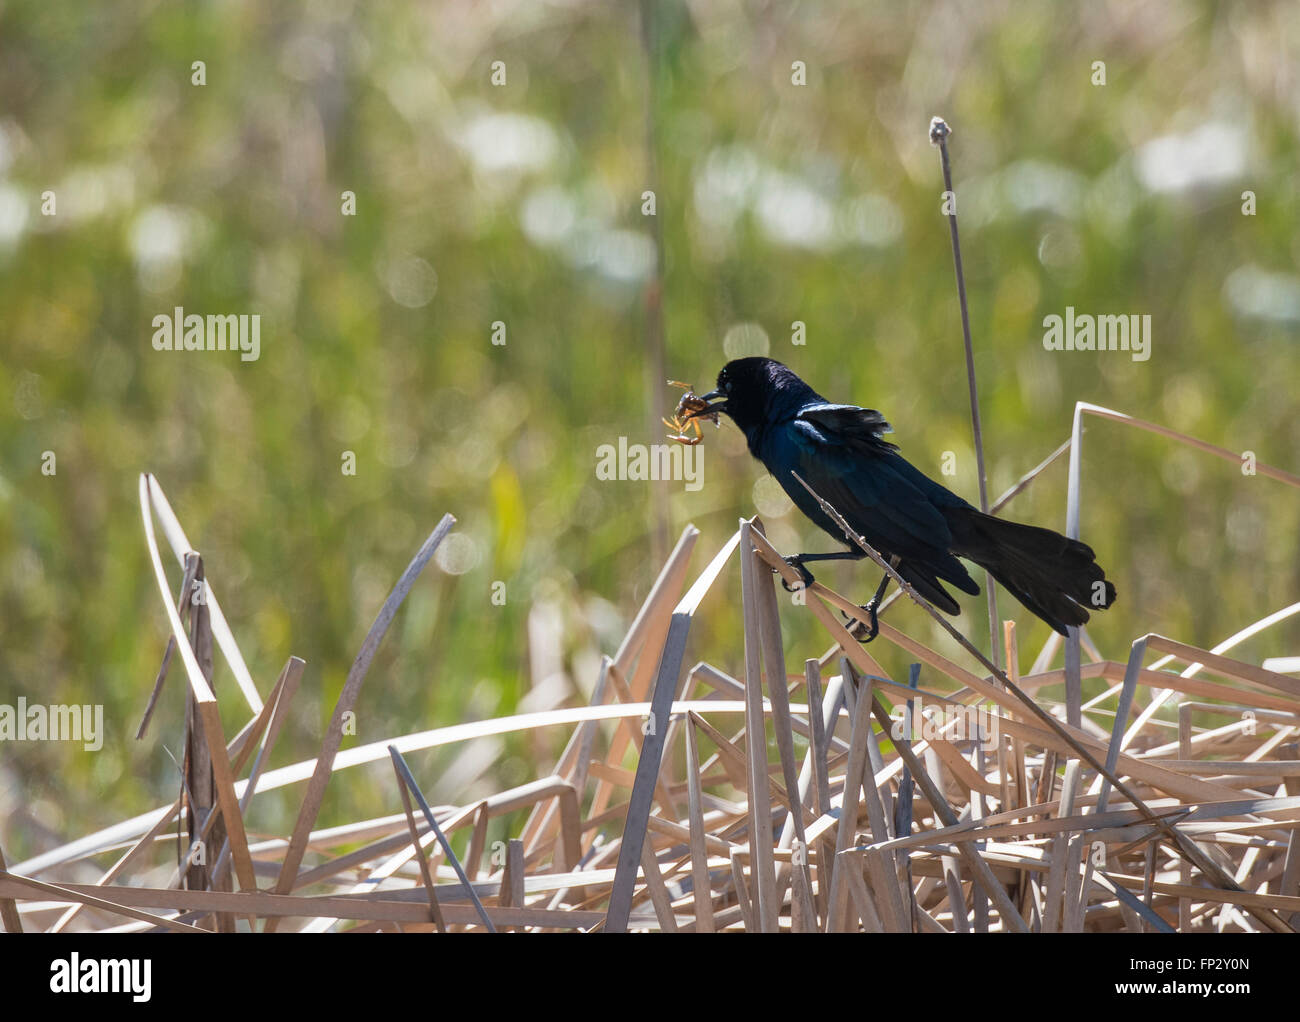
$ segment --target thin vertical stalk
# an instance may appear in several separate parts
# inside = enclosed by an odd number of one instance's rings
[[[976,376],[957,220],[957,213],[947,143],[952,131],[942,118],[934,117],[929,130],[931,143],[940,149],[943,179],[950,210],[948,215],[962,325],[977,468],[980,508],[987,515],[990,509],[988,497]],[[999,649],[997,640],[998,622],[995,583],[990,573],[985,571],[985,589],[988,605],[990,648],[990,658],[996,665],[999,661]]]
[[[658,206],[659,193],[657,119],[658,105],[659,39],[657,19],[657,0],[640,0],[640,36],[646,64],[646,85],[644,111],[646,188],[654,193],[656,205],[654,215],[650,217],[655,253],[655,261],[651,278],[646,283],[644,294],[645,368],[648,425],[652,436],[660,430],[665,377],[665,331],[663,309],[664,241]],[[650,487],[651,547],[652,564],[663,562],[668,550],[669,509],[667,483],[662,481]]]

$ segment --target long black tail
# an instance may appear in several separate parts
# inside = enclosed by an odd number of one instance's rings
[[[949,510],[945,515],[954,537],[952,552],[985,567],[996,580],[1032,612],[1064,636],[1068,625],[1080,626],[1089,620],[1089,609],[1105,609],[1117,599],[1114,585],[1107,580],[1090,546],[1050,530],[993,517],[968,507]]]

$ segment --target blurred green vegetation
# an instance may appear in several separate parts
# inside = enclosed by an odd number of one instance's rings
[[[147,742],[132,739],[168,634],[146,555],[137,500],[138,473],[155,472],[195,545],[263,694],[290,653],[307,660],[306,676],[272,766],[313,756],[353,657],[389,589],[444,511],[457,515],[459,538],[417,584],[370,669],[353,743],[585,697],[659,570],[653,490],[665,493],[669,540],[691,521],[703,531],[692,566],[697,571],[757,504],[782,549],[822,549],[826,540],[775,502],[733,427],[705,433],[703,488],[595,479],[599,444],[657,442],[676,393],[651,377],[654,227],[642,213],[642,192],[654,188],[663,247],[664,371],[704,391],[728,356],[767,348],[830,398],[881,408],[907,456],[932,474],[955,451],[957,492],[977,496],[960,326],[937,152],[926,139],[932,114],[949,119],[992,497],[999,495],[1067,437],[1076,400],[1127,411],[1295,471],[1300,293],[1297,193],[1300,9],[1293,3],[658,3],[648,49],[636,3],[71,4],[21,0],[0,5],[0,701],[104,703],[108,735],[97,755],[70,744],[8,743],[0,753],[0,839],[11,862],[175,797],[183,707],[177,662]],[[1088,423],[1081,532],[1119,587],[1119,603],[1089,630],[1106,656],[1124,660],[1131,639],[1152,630],[1207,646],[1297,598],[1297,493],[1229,464],[1113,423]],[[432,801],[460,801],[535,777],[567,737],[558,732],[413,759]],[[197,314],[260,314],[262,357],[153,351],[151,319],[178,306]],[[1153,357],[1043,350],[1043,318],[1069,306],[1087,314],[1151,314]],[[741,675],[739,573],[733,564],[698,613],[687,656]],[[322,824],[399,811],[391,772],[382,764],[331,785]],[[1064,459],[1007,509],[1018,519],[1064,528]],[[301,784],[256,800],[252,830],[285,832],[301,799]],[[784,615],[790,667],[828,646],[809,614]],[[1237,648],[1245,659],[1297,653],[1295,620]],[[876,573],[846,565],[823,568],[822,579],[865,600]],[[1019,620],[1026,666],[1048,631],[1004,595],[1000,607]],[[898,606],[890,619],[960,657],[915,607]],[[225,665],[216,675],[229,734],[247,717]],[[983,598],[963,599],[962,628],[987,642]],[[892,671],[905,659],[873,646]]]

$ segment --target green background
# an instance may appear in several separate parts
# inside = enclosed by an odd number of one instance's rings
[[[371,667],[352,743],[587,698],[602,653],[612,653],[683,526],[701,528],[693,574],[758,506],[782,550],[827,549],[825,537],[775,503],[733,426],[705,432],[703,489],[595,478],[599,444],[659,442],[673,376],[706,390],[728,355],[767,348],[829,397],[882,409],[906,455],[932,475],[955,452],[954,490],[977,499],[966,377],[938,155],[926,136],[932,114],[949,118],[991,493],[995,498],[1067,438],[1076,400],[1107,405],[1294,469],[1300,290],[1296,187],[1300,10],[1294,3],[683,3],[637,4],[275,3],[79,5],[0,3],[0,701],[103,703],[108,736],[98,754],[67,743],[9,743],[0,749],[0,838],[10,862],[175,798],[183,709],[177,661],[147,741],[133,739],[168,633],[142,538],[137,474],[154,472],[197,548],[263,695],[290,653],[308,667],[273,767],[313,755],[354,655],[389,589],[444,511],[458,517],[458,538],[418,582]],[[1153,630],[1207,647],[1296,598],[1298,502],[1286,486],[1156,437],[1092,419],[1084,448],[1082,534],[1119,588],[1119,602],[1089,629],[1106,657],[1123,660],[1133,638]],[[567,735],[556,732],[414,757],[431,800],[461,803],[546,772]],[[153,351],[151,319],[180,305],[189,313],[261,314],[262,357]],[[1153,357],[1043,350],[1042,319],[1069,307],[1090,314],[1150,314]],[[743,674],[738,571],[733,563],[698,613],[687,657]],[[391,771],[383,763],[332,782],[322,824],[400,811]],[[1013,518],[1064,528],[1064,459],[1009,507]],[[302,795],[299,785],[256,800],[251,829],[284,833]],[[784,613],[790,666],[828,647],[809,613]],[[1295,653],[1300,624],[1289,621],[1236,650],[1246,660]],[[875,571],[835,564],[819,577],[860,600],[875,586]],[[914,606],[898,606],[890,619],[946,652],[956,649]],[[229,734],[247,718],[224,664],[215,678]],[[1003,595],[1032,660],[1048,629]],[[963,598],[962,629],[987,643],[983,598]],[[875,646],[889,670],[905,671],[905,658]],[[355,192],[357,216],[341,216],[343,191]],[[650,307],[662,299],[662,353]],[[641,213],[645,190],[655,190],[656,218]]]

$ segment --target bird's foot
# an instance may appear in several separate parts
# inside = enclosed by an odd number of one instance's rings
[[[807,588],[815,581],[814,577],[797,556],[784,557],[785,562],[799,571],[802,581],[798,587],[790,584],[783,576],[781,580],[783,588],[788,592],[794,593]]]
[[[860,619],[853,619],[849,631],[853,638],[864,644],[869,643],[878,635],[877,605],[873,602],[859,608],[866,611],[870,622],[864,622]]]

